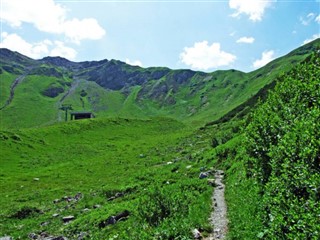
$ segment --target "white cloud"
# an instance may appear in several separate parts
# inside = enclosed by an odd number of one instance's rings
[[[72,48],[65,46],[63,42],[59,41],[55,41],[54,43],[54,47],[52,49],[49,54],[49,56],[58,56],[66,58],[70,60],[76,59],[75,58],[77,54],[76,50],[75,50]]]
[[[234,31],[230,33],[229,36],[234,37],[236,33],[236,31]]]
[[[306,44],[318,38],[320,38],[320,34],[314,34],[310,39],[306,39],[303,43],[302,45]]]
[[[43,42],[33,44],[29,43],[19,36],[20,35],[14,34],[9,34],[5,32],[4,31],[1,35],[2,40],[0,44],[1,49],[2,48],[6,48],[10,49],[14,51],[18,51],[19,53],[23,54],[32,58],[38,58],[44,54],[45,55],[49,53],[48,46],[49,45]]]
[[[14,27],[20,27],[23,23],[27,23],[31,24],[40,31],[55,34],[63,34],[71,40],[77,43],[82,40],[87,39],[100,39],[105,35],[105,31],[98,23],[95,19],[91,18],[79,19],[75,18],[71,20],[67,20],[67,9],[56,3],[52,0],[27,0],[29,1],[21,0],[2,0],[2,4],[1,21],[5,22]]]
[[[125,62],[130,65],[134,66],[138,66],[142,67],[143,66],[141,61],[140,60],[136,60],[132,61],[130,59],[126,58]]]
[[[97,40],[101,38],[102,38],[105,33],[104,29],[101,28],[98,23],[96,19],[91,18],[87,18],[82,20],[77,19],[73,19],[69,21],[65,21],[62,25],[64,32],[65,35],[74,42],[77,43],[84,39]]]
[[[252,37],[242,37],[240,38],[235,42],[240,43],[246,43],[250,44],[254,42],[256,40]]]
[[[37,59],[41,58],[45,56],[60,56],[72,60],[76,58],[77,52],[73,49],[64,45],[64,43],[58,41],[52,42],[49,40],[44,40],[40,42],[34,43],[30,43],[28,42],[18,35],[14,33],[9,35],[7,32],[2,32],[1,37],[2,41],[0,43],[0,48],[7,48],[32,58]]]
[[[262,55],[261,59],[259,59],[255,61],[254,60],[253,67],[255,68],[259,68],[264,66],[268,63],[274,59],[275,59],[274,55],[274,51],[272,50],[268,51],[264,51],[262,54]]]
[[[266,8],[270,6],[272,1],[270,0],[229,0],[229,7],[236,10],[236,12],[230,16],[237,17],[241,14],[245,14],[249,16],[249,19],[255,22],[256,21],[261,21]]]
[[[201,70],[207,70],[211,68],[215,68],[223,66],[228,66],[236,60],[236,56],[229,53],[225,52],[220,49],[220,43],[213,43],[209,46],[207,41],[203,41],[201,42],[196,42],[193,47],[185,47],[184,50],[180,55],[180,60],[185,64],[189,66],[194,69]]]
[[[314,13],[310,13],[305,17],[300,17],[300,22],[304,25],[306,26],[310,24],[311,20],[312,22],[314,18],[316,22],[317,20],[315,19],[315,15]]]
[[[320,24],[320,15],[318,15],[315,19],[316,22]]]

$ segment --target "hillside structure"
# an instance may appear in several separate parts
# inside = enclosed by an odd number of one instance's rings
[[[86,119],[93,118],[95,117],[93,113],[91,112],[72,112],[70,113],[71,117],[71,120],[75,120]]]

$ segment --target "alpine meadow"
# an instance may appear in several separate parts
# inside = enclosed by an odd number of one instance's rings
[[[0,115],[1,119],[0,132],[0,239],[135,239],[139,240],[156,239],[319,239],[320,233],[320,38],[302,46],[256,70],[247,73],[233,69],[208,72],[188,70],[175,70],[165,67],[144,67],[133,66],[117,60],[74,62],[61,57],[46,57],[37,60],[5,48],[0,48]],[[224,190],[224,186],[216,182],[217,173],[224,177],[227,227],[219,227],[212,214],[221,204],[213,194],[218,190]],[[78,117],[85,113],[92,114],[86,119],[70,120],[71,115]]]

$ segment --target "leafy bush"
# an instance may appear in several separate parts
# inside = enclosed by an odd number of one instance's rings
[[[197,179],[181,184],[176,184],[164,186],[156,186],[151,189],[144,198],[140,199],[137,213],[139,221],[138,224],[140,229],[144,229],[144,232],[149,236],[145,239],[192,239],[192,229],[197,228],[211,232],[206,214],[210,212],[210,203],[205,201],[210,201],[210,191],[207,191],[209,187],[205,184]]]
[[[319,162],[320,156],[320,64],[319,51],[302,63],[287,75],[281,76],[274,92],[270,94],[266,102],[259,107],[253,114],[245,131],[246,137],[245,148],[249,158],[247,162],[248,171],[256,177],[263,194],[264,220],[266,230],[264,236],[268,239],[317,239],[320,233],[319,217],[320,213],[320,167]]]

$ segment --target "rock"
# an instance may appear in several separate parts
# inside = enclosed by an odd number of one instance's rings
[[[192,168],[192,165],[188,165],[187,167],[186,165],[186,169],[188,169]]]
[[[109,218],[105,220],[100,222],[99,225],[100,228],[103,228],[109,225],[117,224],[115,223],[119,221],[123,221],[125,220],[129,217],[130,213],[128,210],[126,210],[120,213],[115,216],[113,216],[107,217]]]
[[[207,181],[210,186],[215,187],[216,186],[215,181],[215,179],[208,179]]]
[[[126,210],[120,213],[115,216],[115,220],[118,221],[124,220],[129,217],[130,213],[128,210]]]
[[[124,193],[120,192],[116,193],[115,196],[116,198],[124,196]]]
[[[43,95],[48,97],[53,98],[57,97],[59,94],[64,92],[64,88],[61,86],[49,86],[48,88],[41,92],[42,94]]]
[[[107,201],[111,201],[117,198],[114,196],[111,197],[107,199]]]
[[[49,222],[44,222],[40,223],[40,226],[45,226],[49,225]]]
[[[79,201],[83,196],[84,195],[80,192],[79,192],[75,195],[74,199],[77,201]]]
[[[92,207],[95,209],[100,208],[102,206],[98,204],[97,204]]]
[[[174,163],[170,161],[166,163],[168,164],[166,165],[170,165]]]
[[[125,196],[123,195],[125,194],[121,192],[117,192],[114,196],[111,196],[111,197],[107,199],[107,201],[111,201],[117,198]]]
[[[115,216],[111,216],[107,219],[107,223],[106,221],[107,225],[113,224],[117,223],[116,222]]]
[[[91,210],[89,208],[85,208],[81,211],[83,212],[87,212]]]
[[[203,179],[208,177],[209,175],[209,173],[207,172],[201,172],[199,175],[199,179]]]
[[[34,233],[30,233],[29,235],[28,233],[28,238],[33,239],[38,239],[38,235]]]
[[[50,236],[47,232],[41,232],[40,235],[40,239],[46,238]]]
[[[9,236],[3,236],[5,237],[0,237],[0,240],[13,240],[13,238]]]
[[[60,215],[57,213],[55,213],[51,216],[54,217],[58,217]]]
[[[45,240],[67,240],[69,239],[63,236],[49,236],[42,239]]]
[[[194,237],[194,239],[201,239],[202,238],[201,234],[198,229],[194,229],[193,228],[192,233]]]
[[[80,240],[85,239],[88,235],[88,233],[86,232],[80,232],[77,239]]]
[[[75,219],[75,217],[71,215],[67,216],[66,216],[62,218],[63,222],[66,223]]]
[[[32,179],[35,181],[39,181],[41,179],[37,178]]]
[[[60,199],[57,199],[53,200],[53,203],[56,204],[60,202]]]

